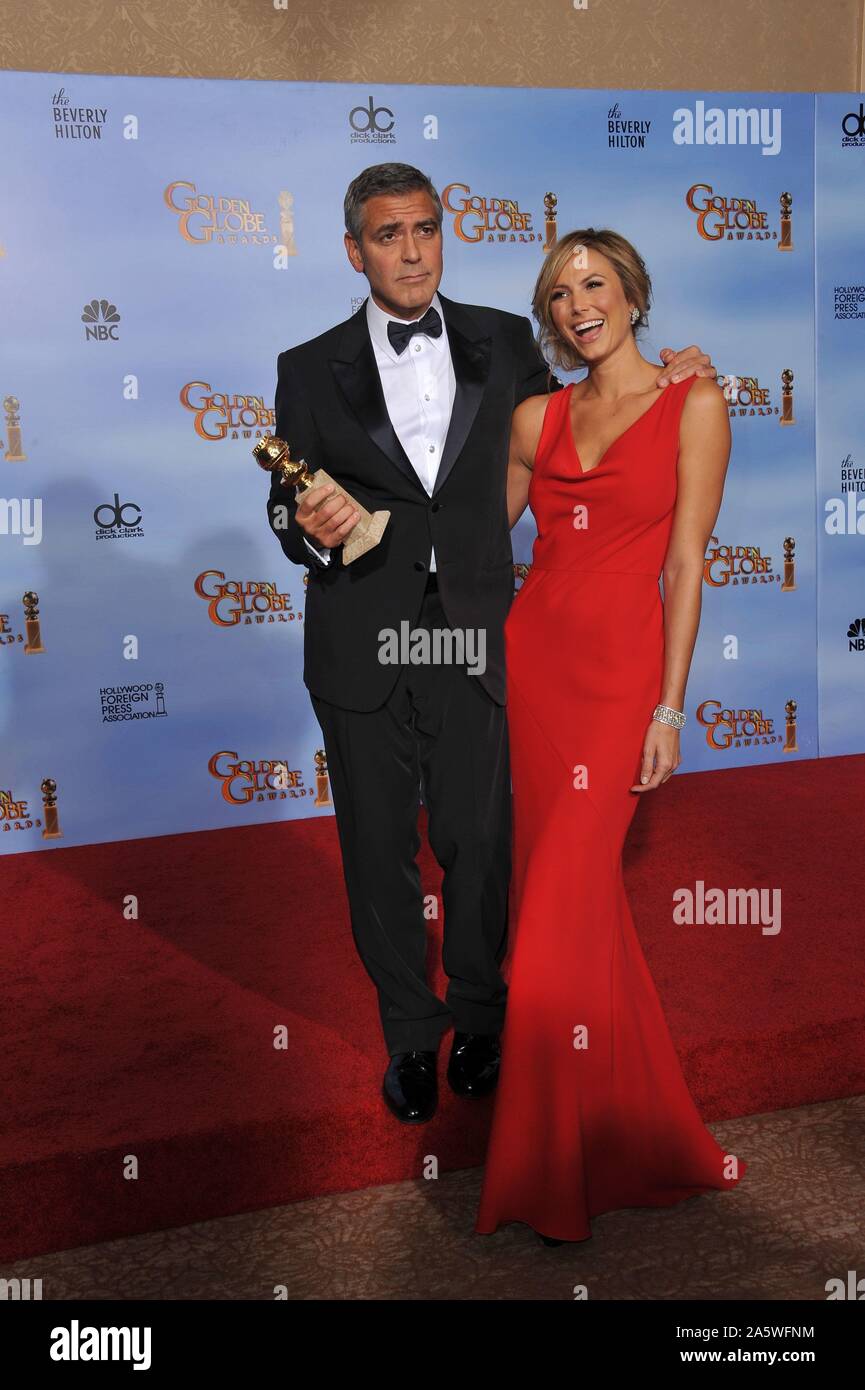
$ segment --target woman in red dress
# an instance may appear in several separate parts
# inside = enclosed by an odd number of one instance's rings
[[[699,622],[704,554],[721,502],[731,440],[727,404],[717,382],[693,376],[659,389],[655,380],[664,367],[641,356],[634,332],[646,319],[651,287],[644,263],[631,244],[614,232],[585,229],[562,238],[548,255],[538,278],[533,305],[542,347],[555,366],[588,368],[587,377],[553,394],[526,399],[514,412],[507,488],[511,527],[529,504],[537,526],[531,569],[511,608],[505,627],[514,826],[515,937],[497,1095],[476,1230],[485,1234],[512,1220],[530,1224],[548,1245],[589,1238],[591,1216],[617,1208],[668,1205],[693,1195],[736,1185],[747,1165],[722,1150],[704,1125],[690,1096],[633,923],[623,884],[621,849],[641,794],[663,785],[677,768],[686,683]]]

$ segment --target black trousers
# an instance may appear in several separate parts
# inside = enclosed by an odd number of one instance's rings
[[[310,695],[323,733],[355,944],[378,993],[381,1022],[388,1051],[435,1050],[451,1023],[457,1031],[488,1034],[502,1030],[507,990],[499,968],[506,952],[511,858],[511,800],[506,711],[490,698],[464,664],[404,665],[385,705],[369,713],[343,709]],[[444,1002],[429,988],[426,971],[427,940],[423,899],[416,856],[421,845],[417,827],[422,783],[431,847],[443,871],[443,966],[449,980]],[[432,575],[414,628],[447,628],[447,621],[435,585]]]

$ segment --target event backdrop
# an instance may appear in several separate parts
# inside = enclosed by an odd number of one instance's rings
[[[654,278],[654,305],[642,351],[700,343],[724,375],[734,441],[724,503],[706,557],[702,623],[689,682],[681,773],[863,750],[865,467],[861,381],[865,125],[858,95],[547,90],[212,81],[5,72],[0,75],[4,197],[0,206],[0,852],[14,852],[332,813],[321,734],[301,678],[306,569],[287,561],[265,519],[269,480],[250,456],[259,433],[272,429],[277,354],[354,313],[367,290],[344,256],[342,206],[347,183],[365,165],[394,159],[429,172],[445,204],[445,294],[528,314],[533,283],[550,240],[577,226],[614,227],[636,243]],[[528,512],[514,531],[515,586],[531,560],[533,524]]]

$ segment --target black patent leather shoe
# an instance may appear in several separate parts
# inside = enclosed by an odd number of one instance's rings
[[[437,1052],[413,1050],[392,1055],[383,1081],[382,1092],[385,1101],[392,1113],[403,1123],[412,1124],[424,1123],[434,1116],[437,1106]]]
[[[560,1246],[566,1242],[561,1239],[549,1237],[538,1232],[535,1232],[544,1246],[551,1247]]]
[[[454,1092],[463,1096],[482,1096],[490,1093],[496,1086],[499,1074],[501,1047],[499,1034],[481,1035],[454,1031],[447,1075],[448,1082]]]

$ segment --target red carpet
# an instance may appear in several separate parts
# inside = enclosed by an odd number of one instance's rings
[[[443,1102],[431,1125],[404,1128],[388,1115],[378,1093],[386,1062],[371,983],[354,953],[333,820],[325,819],[16,855],[5,859],[0,971],[2,1082],[0,1256],[9,1259],[308,1197],[418,1176],[423,1155],[435,1153],[443,1170],[481,1164],[490,1103],[456,1099],[443,1081],[449,1036],[439,1062]],[[865,756],[677,776],[639,808],[626,850],[626,881],[638,930],[693,1094],[706,1121],[865,1092],[862,896],[856,847],[865,809]],[[671,894],[701,879],[709,887],[782,889],[782,926],[777,936],[762,935],[759,924],[674,926]],[[438,891],[439,873],[425,844],[421,862],[426,892]],[[124,919],[123,899],[138,895],[140,919]],[[274,1049],[275,1029],[286,1032],[285,1049]],[[430,955],[443,992],[434,940]],[[138,1178],[124,1176],[134,1158]]]

